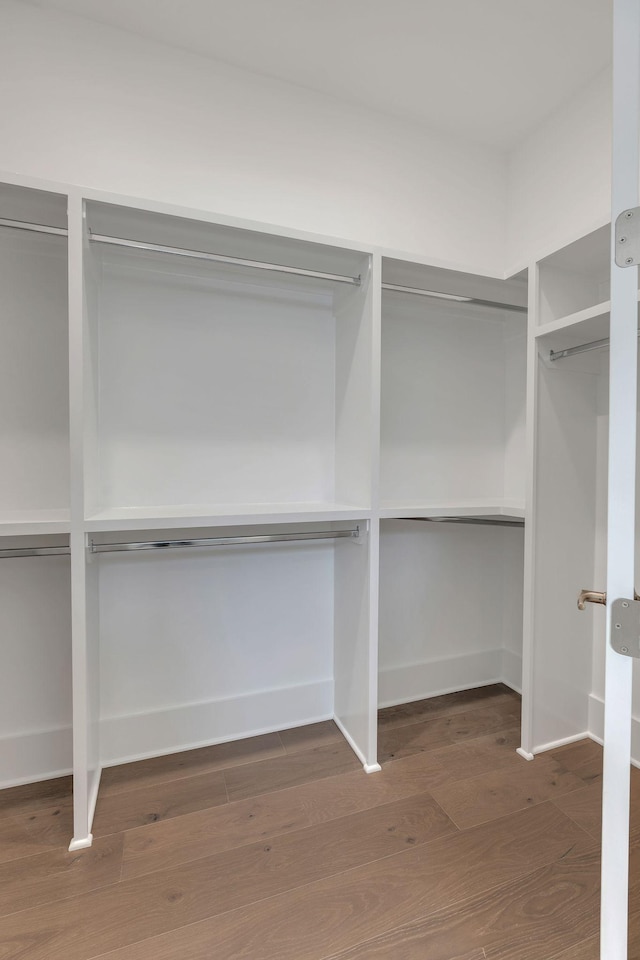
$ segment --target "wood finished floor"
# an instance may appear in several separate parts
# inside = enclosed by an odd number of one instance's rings
[[[67,853],[71,829],[70,779],[0,792],[0,960],[378,960],[597,960],[601,749],[589,740],[566,746],[527,763],[514,753],[519,743],[519,697],[499,685],[380,711],[381,773],[367,776],[333,724],[328,723],[104,770],[91,850]],[[632,770],[633,803],[630,960],[640,960],[640,805],[640,770]]]

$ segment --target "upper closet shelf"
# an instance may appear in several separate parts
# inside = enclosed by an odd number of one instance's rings
[[[25,510],[0,512],[0,536],[13,536],[66,533],[70,533],[70,515],[68,509],[48,509],[46,510]]]
[[[558,359],[553,355],[576,347],[587,348],[604,345],[600,342],[609,338],[611,302],[607,300],[549,323],[542,325],[535,330],[535,338],[544,355],[549,359]],[[640,300],[640,291],[637,298]]]
[[[385,502],[380,507],[380,517],[384,519],[425,518],[442,518],[446,517],[459,518],[505,518],[522,519],[525,515],[525,507],[524,503],[513,501],[500,501],[479,500],[475,501],[457,502],[420,503],[410,502],[390,504]]]
[[[87,532],[101,532],[133,530],[175,529],[197,527],[294,523],[313,521],[366,520],[372,515],[370,510],[345,504],[308,502],[279,504],[271,503],[190,505],[121,508],[106,510],[87,518],[84,525]]]

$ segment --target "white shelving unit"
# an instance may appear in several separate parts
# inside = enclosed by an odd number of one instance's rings
[[[590,605],[581,613],[575,606],[580,589],[605,589],[608,428],[608,348],[610,305],[608,299],[610,228],[604,227],[547,257],[531,269],[529,407],[532,419],[532,516],[528,527],[526,596],[530,596],[530,609],[525,621],[525,649],[526,675],[523,728],[523,751],[530,756],[552,746],[589,735],[603,738],[605,625],[606,608]],[[640,761],[640,739],[634,730],[634,758]],[[568,312],[548,320],[551,307]],[[568,356],[552,356],[568,349]]]
[[[66,241],[59,236],[36,236],[35,242],[59,246],[57,287],[31,284],[5,329],[15,390],[24,391],[27,416],[6,431],[8,447],[15,454],[15,474],[1,500],[4,538],[68,547],[69,556],[0,559],[12,569],[4,623],[18,623],[17,607],[33,595],[55,601],[56,640],[43,660],[58,714],[40,718],[41,736],[28,771],[2,752],[4,784],[54,775],[70,766],[71,698],[73,702],[74,848],[88,845],[102,766],[333,717],[368,772],[377,770],[377,706],[501,679],[520,687],[522,520],[524,516],[524,278],[504,282],[410,262],[369,248],[76,188],[59,188],[58,215],[68,207],[68,316]],[[43,601],[38,598],[22,628],[33,650],[43,642]],[[12,199],[22,194],[34,205],[42,185],[14,180],[0,215],[17,218]],[[36,322],[39,302],[49,305],[52,325],[42,341],[21,335]],[[30,462],[23,449],[42,458],[30,494],[18,477]],[[24,658],[14,666],[20,689],[30,674],[28,647],[16,633]],[[13,367],[26,348],[36,352],[28,374],[16,379]],[[388,285],[446,294],[447,300],[388,289]],[[482,525],[418,522],[448,518],[486,521]],[[33,222],[60,224],[44,215]]]
[[[526,318],[523,312],[503,308],[506,304],[526,310],[526,282],[493,280],[385,257],[383,261],[381,435],[380,703],[386,705],[503,680],[519,690],[521,679],[522,571],[524,499]],[[486,522],[457,524],[418,522],[449,517]],[[514,521],[511,530],[486,521]]]
[[[0,313],[0,433],[2,456],[0,475],[0,630],[3,666],[0,675],[0,786],[56,775],[71,766],[71,688],[70,573],[68,556],[30,555],[35,550],[53,551],[56,546],[68,549],[70,525],[69,494],[67,249],[66,232],[67,221],[66,196],[42,190],[30,190],[4,183],[0,187],[0,286],[2,302]]]
[[[85,282],[72,305],[72,343],[85,363],[71,400],[81,426],[77,438],[79,538],[155,543],[157,549],[78,558],[79,614],[74,639],[82,675],[76,683],[76,715],[85,716],[85,732],[76,745],[76,779],[87,786],[77,801],[74,846],[87,845],[101,766],[334,717],[368,771],[376,770],[375,697],[376,652],[372,565],[377,562],[377,529],[371,526],[377,381],[371,252],[223,225],[186,212],[165,212],[88,197],[75,204],[74,256]],[[284,534],[301,540],[162,550],[165,542]],[[358,528],[358,539],[304,540],[304,535],[338,532]]]

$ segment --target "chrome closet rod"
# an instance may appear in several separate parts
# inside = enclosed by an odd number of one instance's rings
[[[49,547],[39,547],[17,548],[4,549],[0,550],[0,558],[18,558],[29,557],[46,556],[69,555],[71,549],[67,546],[53,546]]]
[[[327,273],[265,262],[239,258],[189,249],[89,233],[89,240],[93,242],[143,250],[151,252],[180,256],[194,259],[217,262],[233,265],[253,268],[262,270],[356,285],[362,284],[360,275],[354,277]]]
[[[234,545],[296,541],[325,540],[346,538],[351,539],[358,539],[361,530],[357,527],[349,530],[304,532],[262,535],[255,535],[177,540],[104,543],[97,543],[92,540],[89,547],[91,553],[125,552],[132,551],[178,549],[196,547],[210,547]]]
[[[494,526],[515,527],[524,527],[525,523],[523,519],[512,520],[496,518],[497,519],[477,517],[405,517],[400,519],[425,522],[466,524]]]
[[[387,283],[382,282],[382,289],[387,291],[396,292],[433,298],[456,302],[467,303],[518,312],[527,313],[528,308],[524,306],[498,302],[486,300],[474,297],[469,297],[444,293],[441,292]]]
[[[68,230],[63,228],[11,219],[4,218],[0,218],[0,226],[16,229],[55,235],[64,236],[68,236]]]
[[[609,338],[605,338],[598,340],[589,342],[585,344],[567,348],[559,351],[550,351],[549,360],[554,361],[598,349],[608,346],[610,342]],[[638,337],[640,337],[640,331],[638,331]]]

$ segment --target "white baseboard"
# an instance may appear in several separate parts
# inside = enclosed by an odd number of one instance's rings
[[[583,731],[575,734],[539,745],[533,748],[533,755],[537,756],[538,755],[585,739],[591,738],[591,735],[589,731]]]
[[[330,679],[318,682],[235,697],[179,706],[149,713],[111,718],[103,718],[101,725],[101,746],[102,762],[105,767],[237,739],[260,735],[286,728],[331,719],[333,715],[333,683]]]
[[[232,740],[244,738],[333,718],[333,683],[330,679],[313,683],[202,703],[190,704],[143,714],[103,719],[101,726],[101,751],[104,767]],[[4,777],[0,782],[0,789],[71,774],[72,770],[72,732],[71,727],[0,738],[0,769]]]
[[[593,693],[589,697],[588,717],[589,727],[589,736],[598,743],[602,744],[604,737],[604,700]],[[633,716],[632,720],[631,761],[634,766],[640,767],[640,718]]]
[[[70,726],[51,730],[26,733],[13,736],[0,738],[0,770],[2,774],[0,789],[41,780],[51,779],[70,774],[72,769],[72,731]]]
[[[392,668],[382,669],[379,676],[379,706],[385,707],[474,688],[502,681],[503,653],[501,649],[493,650],[416,663]]]
[[[508,649],[503,649],[501,653],[502,655],[502,680],[506,685],[519,694],[522,694],[522,656]]]

